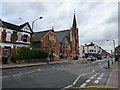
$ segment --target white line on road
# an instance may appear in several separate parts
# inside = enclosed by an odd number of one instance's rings
[[[30,71],[33,72],[37,72],[35,71]]]
[[[87,83],[91,81],[89,78],[86,82],[87,82]]]
[[[38,69],[39,72],[41,69]]]
[[[101,74],[104,75],[104,73]]]
[[[56,67],[51,67],[54,69]]]
[[[103,75],[100,75],[100,77],[103,77]]]
[[[0,77],[1,78],[5,78],[10,76],[2,76],[4,77]]]
[[[70,85],[65,87],[63,88],[69,88],[73,86],[74,85]]]
[[[110,74],[110,75],[107,81],[106,86],[108,86],[110,82],[110,79],[112,75],[112,70]]]
[[[102,78],[100,77],[96,78],[100,80]]]
[[[60,66],[63,67],[65,66]]]
[[[73,85],[77,84],[76,83],[82,75],[79,75],[75,81],[74,80]]]
[[[99,83],[99,80],[95,80],[94,83],[97,83],[95,84]]]
[[[91,79],[95,78],[93,77],[89,78]]]
[[[13,75],[11,76],[16,76],[23,75],[23,73],[18,74]]]
[[[93,71],[89,73],[85,73],[78,76],[76,80],[72,83],[73,84],[65,87],[64,88],[68,87],[67,88],[71,87],[76,84],[76,83],[79,79],[81,76],[92,73],[96,70],[93,70]]]
[[[88,83],[84,83],[79,87],[85,87],[87,84]]]

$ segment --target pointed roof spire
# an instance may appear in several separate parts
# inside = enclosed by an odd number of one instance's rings
[[[76,30],[77,26],[75,14],[75,11],[74,10],[74,15],[72,28],[75,28]]]

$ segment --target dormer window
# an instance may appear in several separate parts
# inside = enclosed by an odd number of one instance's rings
[[[24,35],[23,38],[23,42],[27,42],[28,40],[28,35]]]
[[[7,32],[6,37],[6,41],[11,41],[11,32]]]

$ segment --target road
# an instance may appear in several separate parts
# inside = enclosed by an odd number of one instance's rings
[[[1,76],[0,78],[2,78],[2,86],[4,88],[61,88],[78,87],[90,86],[99,85],[106,85],[107,82],[111,73],[111,71],[105,68],[107,63],[109,59],[105,59],[103,60],[99,60],[92,62],[85,63],[79,60],[77,62],[77,60],[66,63],[57,64],[49,65],[38,66],[28,67],[20,68],[8,69],[2,70],[2,77]]]

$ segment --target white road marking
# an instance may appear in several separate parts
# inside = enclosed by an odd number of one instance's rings
[[[99,83],[99,80],[95,80],[94,83],[97,83],[95,84]]]
[[[104,73],[101,74],[104,75]]]
[[[54,69],[56,67],[51,67]]]
[[[86,82],[87,82],[87,83],[91,81],[89,78]]]
[[[4,77],[0,77],[1,78],[5,78],[10,76],[2,76]]]
[[[91,79],[95,78],[93,77],[89,78]]]
[[[39,72],[41,69],[38,69]]]
[[[107,87],[109,85],[110,79],[112,75],[112,71],[114,70],[112,70],[108,79],[106,85]]]
[[[22,73],[25,74],[29,74],[37,71],[29,71],[31,72]]]
[[[37,72],[35,71],[30,71],[33,72]]]
[[[74,85],[70,85],[65,87],[63,88],[69,88],[73,86]]]
[[[25,72],[27,73],[23,73],[26,74],[33,73],[31,72]]]
[[[100,80],[102,78],[100,77],[96,78]]]
[[[87,84],[88,83],[84,83],[79,87],[85,87]]]
[[[89,74],[95,71],[94,69],[92,72],[79,75],[76,80],[72,83],[74,85],[70,85],[63,88],[67,88],[71,87],[76,84],[76,83],[79,79],[80,77],[84,75]],[[82,86],[84,86],[86,84],[84,83]],[[94,77],[93,76],[93,78],[94,78]]]
[[[60,66],[63,67],[65,66]]]
[[[103,75],[100,75],[100,77],[103,77]]]
[[[75,81],[74,80],[73,85],[75,85],[78,80],[81,76],[80,74]]]
[[[16,76],[23,75],[23,73],[18,74],[13,75],[11,76]]]

